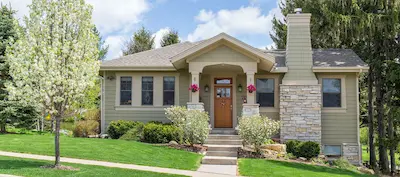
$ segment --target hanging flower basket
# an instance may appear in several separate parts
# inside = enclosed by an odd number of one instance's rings
[[[252,84],[251,84],[247,86],[247,89],[249,93],[254,93],[252,92],[256,91],[256,87]]]
[[[200,90],[199,86],[196,84],[192,84],[189,88],[189,90],[193,91],[191,92],[196,92]]]

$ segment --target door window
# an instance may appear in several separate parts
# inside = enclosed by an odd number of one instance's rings
[[[216,97],[219,98],[230,98],[231,96],[231,88],[217,88],[217,90]]]

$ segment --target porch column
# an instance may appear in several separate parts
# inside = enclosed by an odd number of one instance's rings
[[[200,102],[199,101],[199,92],[201,91],[193,92],[189,91],[191,92],[191,102],[187,103],[187,108],[190,110],[197,110],[204,111],[204,104]],[[199,72],[191,72],[191,76],[192,80],[191,79],[191,84],[196,84],[200,87],[199,83],[200,77]]]
[[[193,72],[191,73],[192,79],[192,84],[197,84],[200,88],[199,81],[199,73],[197,72]],[[191,92],[191,102],[194,103],[199,103],[199,91],[195,92]]]
[[[256,92],[249,93],[247,89],[247,86],[252,85],[250,84],[255,85],[254,77],[255,73],[256,72],[246,72],[247,80],[246,88],[247,98],[247,103],[244,103],[243,106],[242,115],[244,116],[248,116],[259,115],[259,104],[257,104],[255,100],[255,96]]]

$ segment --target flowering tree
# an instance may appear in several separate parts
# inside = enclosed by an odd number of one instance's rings
[[[22,100],[29,104],[36,104],[54,117],[56,121],[55,138],[55,163],[54,167],[60,167],[59,135],[60,123],[66,109],[77,100],[83,96],[85,89],[89,88],[93,85],[99,70],[98,53],[98,37],[94,34],[92,30],[94,26],[91,21],[92,7],[83,0],[33,0],[31,5],[29,5],[30,11],[29,16],[23,19],[25,30],[18,30],[19,39],[11,47],[7,49],[7,61],[10,67],[10,75],[14,81],[6,84],[7,90],[10,95],[10,99]]]

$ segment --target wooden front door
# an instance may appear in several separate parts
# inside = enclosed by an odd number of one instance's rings
[[[217,128],[232,128],[232,86],[215,86],[214,95],[214,127]]]

